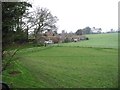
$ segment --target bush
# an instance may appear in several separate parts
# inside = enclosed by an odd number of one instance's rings
[[[89,40],[88,36],[87,38],[86,36],[86,40]]]
[[[54,43],[58,43],[59,42],[59,38],[55,37],[56,38],[52,38],[52,40]]]
[[[64,41],[64,43],[66,43],[70,42],[70,41],[67,37]]]
[[[33,46],[38,47],[44,46],[44,43],[42,43],[36,44],[38,43],[34,44]]]

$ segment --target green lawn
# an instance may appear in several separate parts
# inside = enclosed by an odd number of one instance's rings
[[[3,73],[3,81],[8,83],[11,87],[26,88],[33,88],[31,87],[38,88],[88,88],[113,88],[118,87],[118,49],[117,49],[115,44],[117,44],[115,37],[111,39],[111,43],[114,45],[108,46],[104,40],[102,41],[101,39],[101,43],[105,45],[107,45],[102,48],[96,47],[97,43],[92,43],[92,47],[89,47],[91,39],[91,42],[95,42],[98,41],[94,39],[98,39],[102,34],[100,35],[89,35],[89,36],[90,40],[86,41],[75,43],[66,43],[60,46],[37,47],[22,49],[18,52],[16,56],[17,58],[14,66],[9,66],[9,69],[4,72]],[[21,73],[14,76],[7,73],[11,71],[12,70],[17,70],[21,72]],[[83,48],[80,44],[85,42],[89,44],[89,45]],[[110,38],[109,35],[113,35],[111,34],[103,34],[107,37]],[[72,46],[70,48],[69,45],[70,45]],[[94,44],[95,46],[94,48],[93,46]],[[114,33],[113,36],[115,35]]]

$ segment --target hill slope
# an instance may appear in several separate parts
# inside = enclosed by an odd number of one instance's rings
[[[74,46],[89,47],[94,47],[109,48],[118,48],[118,34],[116,33],[111,33],[107,34],[95,34],[85,35],[90,39],[88,40],[78,42],[64,43],[58,45],[60,46]]]

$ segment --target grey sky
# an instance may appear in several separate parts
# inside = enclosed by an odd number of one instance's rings
[[[73,31],[71,32],[75,32],[77,29],[81,29],[86,27],[87,26],[91,27],[102,28],[103,31],[108,31],[112,28],[116,30],[118,27],[118,1],[120,0],[28,0],[33,3],[33,8],[37,7],[37,6],[41,7],[45,7],[49,9],[53,15],[58,17],[59,20],[57,24],[59,28],[58,31],[59,32],[61,32],[61,30],[66,30],[68,32]]]

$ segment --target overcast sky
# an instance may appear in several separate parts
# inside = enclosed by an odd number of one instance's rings
[[[58,26],[58,32],[61,32],[63,30],[70,32],[70,31],[74,32],[78,29],[81,29],[86,27],[87,26],[91,27],[102,28],[103,31],[108,31],[113,28],[114,29],[116,30],[118,27],[118,1],[120,0],[28,0],[33,4],[33,8],[37,7],[37,6],[41,7],[45,7],[49,9],[53,15],[58,17],[59,20],[57,24]]]

